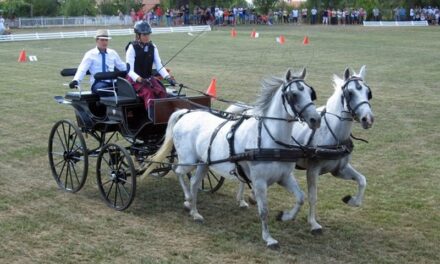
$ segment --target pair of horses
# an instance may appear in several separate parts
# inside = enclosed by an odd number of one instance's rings
[[[358,120],[365,129],[372,126],[374,119],[369,102],[371,98],[371,91],[364,81],[366,71],[364,65],[358,74],[351,75],[349,69],[345,70],[343,80],[335,75],[334,80],[335,90],[324,108],[317,109],[313,102],[316,97],[314,89],[305,82],[306,70],[294,75],[289,69],[283,78],[271,77],[262,81],[262,91],[254,107],[248,110],[238,107],[231,107],[227,110],[235,112],[244,112],[246,117],[238,121],[228,120],[206,111],[189,111],[184,109],[175,112],[170,117],[163,145],[151,159],[156,163],[163,160],[175,149],[179,162],[174,168],[185,195],[184,207],[188,210],[195,221],[203,222],[203,216],[197,211],[197,199],[198,187],[209,169],[218,175],[231,179],[237,179],[237,167],[250,180],[262,225],[262,237],[268,248],[275,249],[279,248],[279,243],[269,234],[268,217],[267,188],[274,183],[278,183],[296,196],[295,202],[289,210],[281,212],[277,219],[287,221],[294,219],[299,211],[304,201],[304,195],[293,175],[295,164],[307,169],[308,196],[310,205],[308,221],[311,225],[312,233],[320,233],[322,228],[315,219],[316,191],[316,183],[319,175],[329,172],[340,178],[357,180],[359,186],[358,193],[353,197],[347,197],[343,200],[350,205],[357,206],[361,205],[366,184],[365,177],[354,169],[349,163],[349,156],[334,160],[305,159],[282,161],[275,159],[262,161],[256,160],[240,160],[233,162],[227,159],[234,153],[243,153],[250,149],[288,149],[295,144],[316,147],[324,145],[339,145],[349,140],[353,119]],[[244,184],[242,182],[237,195],[241,206],[248,207],[243,197]],[[191,178],[188,186],[185,182],[185,175],[195,169],[196,173]],[[155,168],[154,162],[143,175],[147,175]],[[220,163],[214,161],[226,161]]]

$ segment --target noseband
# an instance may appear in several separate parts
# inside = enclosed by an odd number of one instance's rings
[[[364,84],[368,89],[367,99],[369,100],[365,101],[362,101],[352,108],[350,104],[351,100],[351,96],[347,90],[348,84],[351,82],[355,82],[356,88],[357,90],[361,90],[362,88],[361,84],[359,84],[359,81],[363,81],[363,79],[358,77],[350,77],[342,86],[343,94],[341,97],[342,104],[345,98],[347,106],[347,107],[352,116],[354,117],[356,116],[356,112],[359,107],[364,104],[366,104],[371,107],[370,103],[369,102],[372,98],[372,94],[371,90],[368,86]]]
[[[301,79],[297,78],[290,81],[289,83],[285,84],[282,90],[282,99],[283,105],[287,113],[288,113],[285,103],[287,100],[287,102],[291,108],[295,116],[293,117],[297,117],[301,120],[303,120],[302,115],[305,110],[309,107],[313,105],[314,105],[313,101],[316,100],[316,94],[313,88],[313,87],[307,85],[312,91],[311,95],[311,99],[312,101],[304,106],[300,111],[297,111],[294,105],[293,98],[293,92],[291,91],[287,91],[287,87],[288,89],[293,83],[297,83],[298,90],[302,91],[305,87],[299,82],[303,82],[305,83],[303,79]]]

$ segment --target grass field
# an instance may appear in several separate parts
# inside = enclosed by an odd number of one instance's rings
[[[236,182],[228,182],[215,194],[200,194],[199,209],[206,222],[201,225],[194,223],[182,208],[183,194],[173,174],[161,179],[148,179],[138,185],[136,200],[127,211],[120,213],[106,207],[99,197],[92,158],[87,184],[78,194],[69,194],[58,190],[50,172],[47,157],[47,141],[51,127],[57,120],[66,118],[74,120],[73,109],[55,103],[52,96],[64,94],[68,89],[61,84],[71,80],[62,78],[58,72],[63,68],[77,66],[86,50],[94,46],[94,39],[59,40],[5,43],[0,44],[0,263],[76,263],[80,262],[121,263],[383,263],[438,263],[440,256],[440,190],[439,159],[440,141],[438,119],[440,115],[440,56],[439,27],[411,28],[314,27],[277,26],[256,28],[261,35],[259,39],[249,39],[251,28],[240,27],[236,38],[229,37],[229,28],[207,32],[168,64],[178,81],[205,91],[212,77],[217,77],[217,93],[224,98],[252,102],[258,93],[260,79],[271,74],[282,75],[289,66],[296,70],[307,67],[307,82],[314,86],[318,96],[317,104],[321,105],[332,92],[331,79],[333,73],[341,75],[346,66],[358,70],[362,64],[367,65],[367,82],[373,90],[372,105],[376,120],[374,127],[366,132],[356,125],[354,131],[356,136],[368,139],[371,143],[356,142],[352,163],[367,177],[368,184],[363,207],[354,209],[342,203],[341,198],[356,191],[356,184],[324,175],[319,181],[318,221],[323,225],[324,235],[317,237],[311,236],[307,222],[307,203],[295,221],[283,223],[275,221],[276,213],[291,206],[293,199],[285,190],[275,185],[269,189],[270,225],[272,234],[280,243],[281,251],[267,250],[261,238],[261,229],[256,207],[240,210],[235,201]],[[188,34],[165,34],[154,36],[153,41],[159,46],[162,58],[165,62],[191,39]],[[21,48],[38,57],[38,62],[16,63]],[[114,37],[110,45],[121,54],[130,37]],[[304,172],[296,172],[300,185],[306,190]],[[274,39],[282,33],[286,38],[286,45],[278,45]],[[301,43],[305,35],[310,37],[310,45],[304,47]],[[223,108],[227,106],[216,103],[216,107]]]

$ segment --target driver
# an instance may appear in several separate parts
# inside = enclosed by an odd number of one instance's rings
[[[113,83],[109,80],[103,80],[99,81],[95,80],[94,75],[99,72],[106,72],[115,71],[115,68],[120,71],[126,71],[126,64],[121,59],[115,50],[108,48],[108,44],[111,37],[108,36],[108,30],[98,30],[95,37],[96,41],[96,47],[88,51],[84,56],[79,66],[73,79],[69,84],[69,88],[75,88],[84,77],[88,70],[91,74],[90,79],[91,89],[94,94],[98,94],[102,96],[107,96],[110,94],[103,91],[98,91],[98,89],[112,87]]]
[[[171,77],[163,66],[156,45],[151,42],[150,35],[152,32],[151,27],[147,21],[139,21],[134,26],[135,40],[128,43],[126,47],[126,61],[129,66],[129,70],[127,78],[129,82],[133,85],[139,96],[143,99],[146,110],[148,110],[151,105],[151,99],[168,97],[165,89],[157,79],[152,76],[153,72],[152,69],[154,64],[159,74],[173,86],[175,86],[176,82],[173,77]]]

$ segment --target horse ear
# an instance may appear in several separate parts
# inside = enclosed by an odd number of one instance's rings
[[[346,68],[344,74],[344,80],[348,80],[350,77],[350,72],[349,68]]]
[[[287,82],[290,81],[290,80],[292,76],[291,69],[288,69],[285,76],[285,79]]]
[[[359,77],[363,79],[364,81],[365,79],[366,71],[366,67],[367,66],[363,65],[360,70],[359,75]]]
[[[300,79],[305,79],[306,73],[306,68],[303,68],[303,69],[300,75]]]

